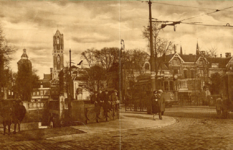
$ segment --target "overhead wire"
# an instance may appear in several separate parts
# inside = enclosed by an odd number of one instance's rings
[[[192,6],[183,5],[171,4],[159,2],[151,2],[153,3],[165,5],[175,6],[180,7],[187,7],[191,8],[204,9],[215,10],[217,9],[211,8],[198,7]]]
[[[193,25],[207,26],[211,26],[220,27],[225,27],[232,28],[233,26],[221,25],[205,24],[197,24],[191,23],[181,22],[182,24]]]

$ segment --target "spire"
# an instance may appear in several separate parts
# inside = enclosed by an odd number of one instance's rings
[[[26,49],[23,49],[23,54],[21,55],[21,59],[28,59],[28,57],[26,53]]]
[[[180,55],[183,55],[182,48],[182,46],[180,46]]]
[[[174,53],[176,53],[176,45],[174,43]]]
[[[197,42],[196,51],[196,55],[199,55],[199,49],[198,40]]]

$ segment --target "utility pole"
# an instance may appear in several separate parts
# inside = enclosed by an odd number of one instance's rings
[[[152,25],[152,20],[151,7],[152,3],[151,0],[149,0],[148,5],[149,3],[149,14],[150,30],[150,50],[151,56],[150,54],[151,60],[151,90],[154,91],[155,91],[156,87],[155,86],[155,59],[153,47],[153,40]]]
[[[70,85],[69,87],[70,93],[69,91],[70,99],[71,101],[73,99],[73,95],[72,92],[73,94],[72,82],[71,69],[71,48],[69,51],[69,60],[70,58],[69,65],[69,73],[70,75],[69,80],[70,78],[69,85]]]
[[[119,58],[120,56],[119,63],[119,97],[121,104],[122,102],[122,84],[123,86],[122,77],[122,64],[121,60],[122,54],[122,50],[124,50],[125,46],[124,41],[125,40],[121,39],[121,47],[119,55],[120,55]]]

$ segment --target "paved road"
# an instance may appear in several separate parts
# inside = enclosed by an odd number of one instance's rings
[[[156,126],[148,126],[144,128],[134,128],[122,130],[104,130],[96,127],[95,132],[91,132],[82,134],[73,134],[75,135],[61,138],[49,138],[35,141],[13,142],[15,143],[0,144],[12,149],[16,148],[35,149],[94,149],[106,149],[113,150],[117,149],[130,150],[138,149],[165,150],[208,150],[214,149],[224,150],[226,149],[233,150],[233,115],[230,115],[230,119],[220,119],[216,117],[215,109],[203,108],[190,108],[185,107],[181,108],[170,108],[166,110],[165,115],[166,116],[174,117],[177,121],[171,125],[159,128]],[[144,119],[146,121],[152,117],[145,114],[139,114],[123,113],[133,120]],[[155,120],[154,123],[158,122],[161,120]],[[8,148],[3,146],[0,148]]]

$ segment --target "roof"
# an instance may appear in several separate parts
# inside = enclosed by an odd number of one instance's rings
[[[54,36],[58,36],[62,35],[59,30],[57,30]]]
[[[51,74],[44,74],[44,79],[42,80],[51,80]]]
[[[226,58],[218,57],[212,57],[214,58],[210,57],[206,59],[209,61],[210,65],[213,63],[218,63],[219,64],[219,68],[225,68],[228,62],[230,61],[231,57]]]
[[[184,55],[184,54],[179,56],[186,62],[196,62],[199,57],[200,56],[192,55],[194,54]]]

